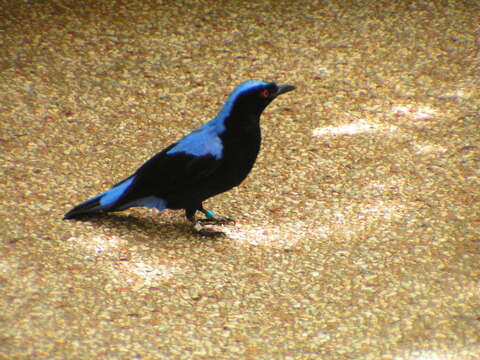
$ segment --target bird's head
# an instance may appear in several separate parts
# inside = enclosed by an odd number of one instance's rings
[[[227,118],[246,119],[258,119],[263,111],[274,99],[280,95],[295,89],[295,87],[291,85],[278,85],[273,82],[268,83],[259,81],[250,80],[242,83],[232,92],[223,108],[217,116],[221,121],[225,121]]]

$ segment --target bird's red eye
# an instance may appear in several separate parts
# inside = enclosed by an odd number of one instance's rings
[[[270,94],[268,90],[266,89],[261,92],[261,96],[264,98],[268,98]]]

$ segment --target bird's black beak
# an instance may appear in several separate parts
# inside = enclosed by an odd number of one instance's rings
[[[295,87],[291,85],[279,85],[278,88],[277,92],[274,95],[274,97],[276,97],[287,92],[291,91],[295,89]]]

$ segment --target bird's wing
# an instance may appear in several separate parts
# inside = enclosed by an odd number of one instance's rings
[[[176,187],[181,184],[192,184],[210,175],[222,163],[223,148],[223,144],[214,127],[211,123],[207,123],[196,131],[192,132],[153,157],[144,164],[137,172],[140,175],[144,173],[150,178],[155,178],[157,183],[160,182],[166,190],[172,186]]]
[[[171,154],[164,151],[149,159],[136,173],[137,179],[133,185],[137,185],[147,184],[151,186],[160,187],[168,192],[171,188],[177,188],[182,185],[189,185],[194,184],[210,176],[222,163],[222,159],[217,159],[211,155],[193,155],[182,152]]]
[[[117,200],[113,208],[120,209],[127,204],[143,205],[136,200],[153,197],[157,199],[165,199],[169,194],[181,192],[183,188],[191,187],[212,175],[223,162],[222,155],[223,147],[219,138],[215,136],[206,136],[200,132],[194,132],[185,137],[178,142],[171,145],[161,152],[155,155],[139,168],[132,176],[133,180]]]

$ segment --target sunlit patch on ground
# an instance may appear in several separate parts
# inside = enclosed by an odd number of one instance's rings
[[[0,274],[5,273],[3,274],[7,274],[11,272],[12,270],[9,262],[8,264],[7,261],[5,259],[1,259],[3,260],[0,260]]]
[[[459,98],[463,98],[467,97],[464,91],[460,90],[458,90],[454,92],[454,97]]]
[[[160,283],[162,280],[169,279],[177,272],[177,268],[168,266],[164,264],[147,264],[143,262],[136,262],[134,263],[128,263],[126,267],[128,272],[134,275],[138,278],[137,282],[140,281],[139,285],[151,286]],[[134,283],[136,279],[131,278],[127,279],[127,283]]]
[[[84,241],[87,239],[83,238],[82,239],[85,248],[97,254],[99,254],[110,251],[119,249],[121,246],[126,245],[126,242],[118,236],[95,236],[89,241]]]
[[[316,68],[316,69],[319,73],[330,74],[333,72],[326,67],[327,66],[318,65]]]
[[[2,284],[7,283],[11,281],[11,274],[16,272],[21,271],[24,266],[23,264],[14,261],[6,257],[4,259],[0,258],[0,289]],[[37,276],[34,272],[22,271],[22,279],[25,281],[31,280],[33,287],[35,283],[34,280]]]
[[[230,239],[248,243],[252,245],[266,245],[288,247],[293,245],[311,235],[318,237],[326,238],[328,235],[328,228],[324,226],[309,224],[302,221],[295,222],[281,223],[276,226],[257,226],[246,224],[241,224],[237,223],[234,227],[225,227],[221,229]]]
[[[159,261],[155,261],[155,257],[150,257],[144,256],[145,249],[141,249],[137,246],[133,246],[126,240],[114,235],[105,235],[104,234],[94,236],[90,238],[86,236],[74,237],[69,238],[68,241],[74,243],[76,249],[82,248],[85,252],[85,258],[94,257],[105,260],[102,267],[112,278],[112,283],[121,286],[131,286],[135,288],[147,287],[158,284],[165,280],[169,279],[180,270],[178,267],[165,264]]]
[[[475,353],[477,349],[467,349],[464,350],[448,352],[443,351],[419,350],[415,350],[405,355],[399,355],[394,358],[396,360],[453,360],[468,359],[472,359],[471,354]]]
[[[362,189],[363,189],[362,193],[371,194],[375,196],[381,196],[390,191],[396,191],[398,192],[405,188],[405,178],[398,176],[392,176],[387,177],[381,181],[372,181],[365,184]]]
[[[412,121],[428,120],[436,114],[435,110],[427,106],[422,106],[412,105],[399,105],[393,106],[391,110],[391,114],[401,117],[409,117]]]
[[[446,360],[453,359],[451,360],[455,359],[451,356],[440,354],[436,352],[430,351],[413,351],[410,355],[397,357],[396,360]]]
[[[450,90],[445,93],[442,97],[443,98],[452,98],[457,100],[462,99],[469,99],[472,95],[472,89],[468,89],[468,87],[461,87],[461,88],[454,90]]]
[[[444,153],[447,151],[444,147],[434,144],[427,143],[423,144],[418,144],[418,143],[414,145],[414,151],[418,154],[429,154]]]
[[[386,133],[394,132],[398,129],[394,126],[390,125],[383,125],[371,123],[363,120],[359,120],[359,121],[344,125],[336,126],[330,126],[319,128],[312,130],[313,136],[326,136],[349,135],[353,135],[365,133],[383,132]]]
[[[332,233],[334,232],[339,235],[351,236],[367,228],[369,224],[379,222],[384,222],[400,220],[404,217],[405,210],[403,205],[395,201],[386,201],[381,200],[365,204],[359,208],[354,205],[350,208],[348,206],[334,211],[333,214],[331,228],[328,232]]]
[[[301,221],[280,223],[276,226],[258,226],[238,223],[234,226],[230,226],[220,227],[219,230],[223,231],[230,239],[253,245],[268,246],[290,247],[311,237],[327,239],[333,233],[353,234],[363,230],[370,223],[380,221],[386,221],[399,220],[404,216],[405,210],[403,205],[394,200],[388,201],[380,200],[368,203],[359,208],[352,205],[352,208],[343,207],[333,211],[332,216],[323,223],[316,224],[312,222]]]
[[[367,205],[360,211],[359,215],[359,219],[363,220],[376,219],[381,218],[387,220],[391,220],[402,217],[401,211],[403,208],[403,206],[394,202],[378,201],[372,204]]]

